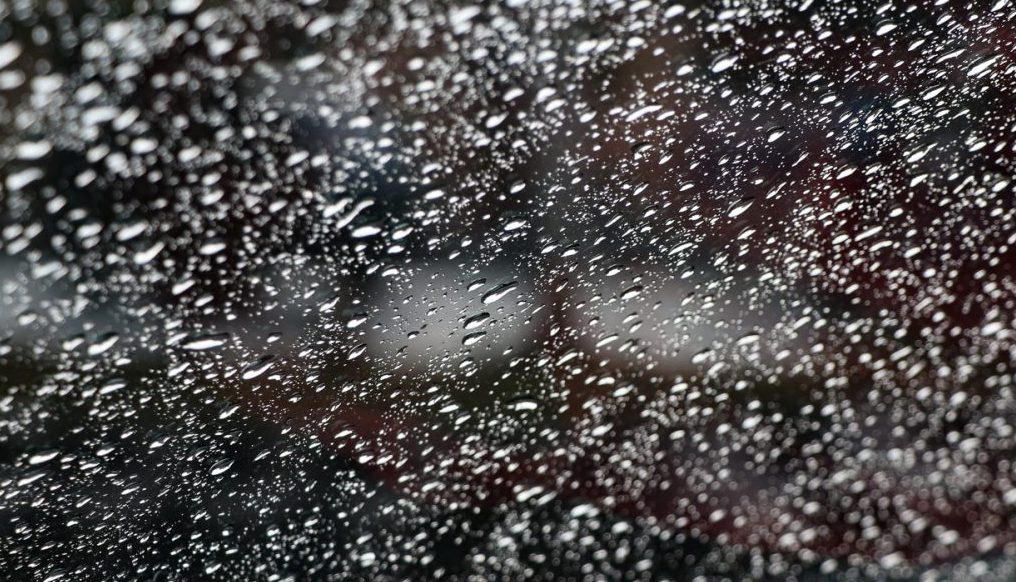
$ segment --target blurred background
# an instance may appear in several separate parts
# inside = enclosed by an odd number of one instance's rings
[[[1013,7],[1005,0],[980,7],[948,2],[862,6],[832,3],[481,2],[20,0],[0,3],[0,569],[7,579],[477,579],[1013,579],[1016,538],[1013,451],[1014,278]]]

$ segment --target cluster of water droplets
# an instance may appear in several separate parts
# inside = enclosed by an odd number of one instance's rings
[[[486,3],[349,0],[12,0],[0,5],[0,576],[15,579],[752,579],[1011,578],[1016,550],[1016,394],[1016,185],[1015,8],[1006,0],[979,9],[951,3],[556,1],[520,0]]]

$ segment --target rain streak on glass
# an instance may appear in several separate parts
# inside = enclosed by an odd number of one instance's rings
[[[1012,3],[904,2],[562,0],[0,0],[0,580],[1014,580],[1016,569],[1016,8]]]

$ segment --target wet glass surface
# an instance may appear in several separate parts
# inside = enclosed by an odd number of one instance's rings
[[[958,2],[619,2],[588,0],[469,2],[334,0],[1,0],[0,22],[0,578],[15,580],[617,579],[622,580],[1012,580],[1016,573],[1016,394],[1016,98],[1016,7],[1006,0],[974,7]]]

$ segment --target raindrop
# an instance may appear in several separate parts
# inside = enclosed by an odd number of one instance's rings
[[[228,333],[201,333],[190,336],[181,343],[181,347],[186,350],[195,351],[201,351],[213,349],[221,347],[229,341],[230,337]]]
[[[472,316],[466,319],[463,326],[466,330],[472,330],[477,328],[481,326],[486,321],[490,318],[490,314],[486,312],[483,312]]]
[[[537,410],[539,408],[539,404],[537,400],[527,397],[517,397],[506,404],[508,409],[514,412],[528,412]]]
[[[731,68],[738,61],[738,57],[734,55],[724,55],[714,60],[711,66],[711,71],[715,73],[723,72]]]
[[[227,472],[232,467],[234,463],[234,459],[225,459],[218,461],[212,465],[209,471],[210,475],[215,476],[220,475]]]
[[[263,374],[272,366],[274,359],[274,355],[265,355],[246,365],[241,372],[242,379],[249,380],[259,377]]]
[[[517,288],[519,284],[516,282],[510,282],[498,286],[491,290],[483,294],[481,299],[483,304],[489,305],[498,301]]]

